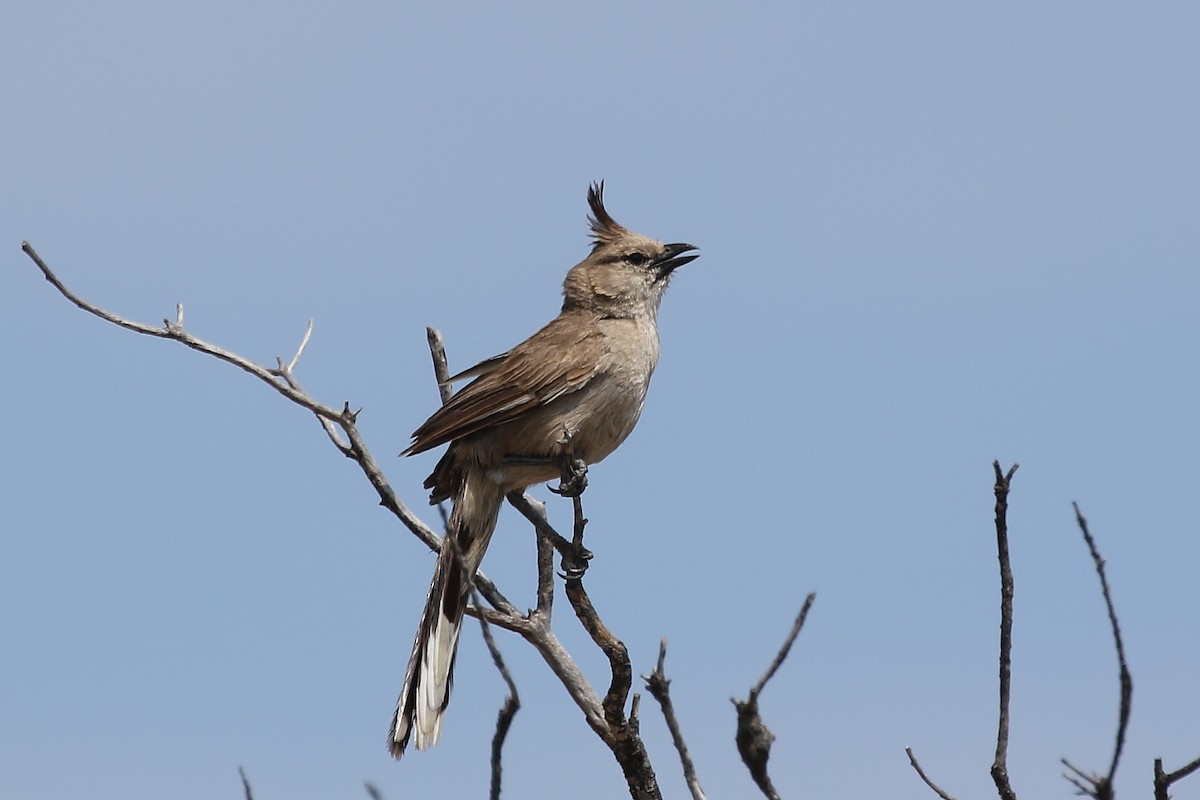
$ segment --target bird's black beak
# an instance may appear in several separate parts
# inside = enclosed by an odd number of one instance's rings
[[[699,257],[699,253],[692,255],[681,255],[690,251],[699,250],[696,246],[684,243],[674,243],[665,245],[665,252],[654,264],[655,268],[664,276],[669,274],[679,267],[689,263]]]

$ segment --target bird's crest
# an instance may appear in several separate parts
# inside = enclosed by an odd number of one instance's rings
[[[590,185],[587,196],[588,203],[592,213],[589,219],[594,252],[604,245],[629,232],[611,217],[604,207],[603,201],[604,181]]]

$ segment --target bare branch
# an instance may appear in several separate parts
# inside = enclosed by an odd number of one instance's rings
[[[290,373],[295,369],[312,335],[314,321],[309,319],[302,339],[295,353],[285,369],[281,362],[280,367]]]
[[[399,518],[406,527],[434,551],[439,548],[439,540],[435,533],[397,498],[358,432],[355,423],[357,412],[350,412],[348,405],[339,410],[316,401],[300,387],[288,370],[268,369],[232,352],[195,337],[182,328],[183,311],[181,305],[177,307],[176,323],[166,322],[163,328],[158,328],[129,320],[84,300],[69,290],[28,243],[24,242],[21,248],[35,263],[49,282],[68,300],[86,312],[133,332],[177,341],[189,348],[218,358],[256,377],[293,402],[307,409],[323,421],[341,428],[349,440],[349,445],[342,445],[334,437],[334,442],[343,453],[357,462],[379,495],[381,504]]]
[[[943,800],[956,800],[953,796],[943,790],[929,778],[922,768],[915,756],[911,748],[906,748],[905,751],[908,756],[911,765],[925,784],[939,796]]]
[[[648,691],[659,703],[674,744],[680,756],[684,776],[693,800],[706,800],[678,722],[670,695],[670,681],[665,674],[664,665],[667,645],[667,641],[664,637],[660,642],[660,650],[654,671],[648,676],[642,676]]]
[[[787,656],[805,622],[808,613],[815,599],[815,591],[807,596],[797,616],[789,633],[775,658],[759,681],[751,690],[750,695],[752,699],[756,699],[763,690],[767,682],[772,678]]]
[[[243,767],[239,765],[238,772],[242,784],[244,795],[244,800],[253,800],[253,794],[246,774]]]
[[[594,642],[608,657],[612,677],[609,688],[602,702],[603,714],[609,733],[603,738],[612,751],[625,776],[632,797],[636,800],[661,798],[661,791],[638,729],[637,717],[633,714],[627,719],[623,710],[632,685],[632,668],[626,646],[606,627],[593,606],[580,577],[568,577],[565,583],[566,595],[577,617]]]
[[[484,616],[480,614],[479,619],[483,638],[494,663],[509,691],[504,703],[498,713],[495,732],[492,743],[491,758],[491,780],[490,797],[494,800],[499,800],[501,793],[501,781],[502,771],[501,758],[503,746],[514,717],[520,707],[520,700],[516,685],[505,663]]]
[[[314,413],[340,423],[342,418],[341,412],[317,402],[305,393],[294,390],[285,382],[278,381],[272,371],[233,353],[189,334],[178,324],[165,320],[163,328],[153,327],[126,319],[82,299],[69,290],[45,263],[28,242],[23,242],[22,249],[35,263],[49,282],[68,300],[86,312],[126,329],[145,335],[175,340],[194,350],[208,354],[233,365],[259,378],[284,396]],[[182,306],[177,306],[177,320],[182,320]]]
[[[612,674],[609,688],[602,702],[605,718],[613,734],[625,724],[624,708],[632,685],[632,668],[626,647],[606,626],[600,618],[580,580],[567,580],[566,585],[566,594],[579,620],[594,642],[608,657]]]
[[[550,563],[552,550],[571,551],[572,544],[556,533],[524,494],[510,500],[539,530],[539,573],[548,577],[539,580],[539,609],[526,616],[521,614],[480,571],[473,584],[495,611],[472,606],[467,613],[518,633],[536,648],[582,711],[588,724],[612,749],[626,775],[633,798],[661,798],[661,794],[638,733],[635,713],[626,721],[622,709],[629,692],[632,672],[624,646],[600,622],[578,580],[567,590],[578,615],[614,664],[613,682],[603,703],[549,626],[553,588]],[[285,365],[279,357],[273,370],[191,335],[183,327],[183,306],[177,305],[175,322],[165,320],[162,328],[131,321],[88,302],[69,290],[27,242],[22,247],[58,292],[82,310],[118,326],[140,334],[177,341],[187,347],[222,360],[260,379],[286,398],[314,414],[337,450],[356,462],[378,494],[381,503],[432,551],[440,549],[440,537],[398,498],[365,443],[356,425],[358,411],[352,411],[347,402],[339,409],[319,403],[302,388],[293,373],[313,332],[311,321],[293,357]],[[444,351],[439,333],[431,329],[429,336],[440,385],[445,378]],[[576,512],[576,536],[582,532],[582,507]],[[249,785],[242,772],[244,788],[249,799]],[[443,361],[439,366],[438,349]]]
[[[1161,757],[1154,760],[1154,794],[1155,800],[1170,800],[1169,789],[1173,783],[1191,774],[1200,768],[1200,757],[1193,761],[1178,770],[1167,774],[1163,769]]]
[[[771,746],[775,739],[774,735],[765,724],[759,715],[756,700],[739,701],[735,698],[731,698],[737,713],[738,721],[735,739],[740,756],[747,767],[755,783],[768,800],[779,800],[779,795],[771,782],[767,768]]]
[[[1009,735],[1009,711],[1011,691],[1011,661],[1014,584],[1008,545],[1007,519],[1008,497],[1011,481],[1019,465],[1015,463],[1004,473],[998,461],[993,461],[995,505],[995,525],[997,541],[997,551],[1001,581],[1001,616],[999,658],[999,714],[996,752],[990,772],[1001,800],[1016,800],[1016,795],[1011,786],[1007,770],[1007,754]],[[921,768],[910,748],[905,751],[919,776],[942,800],[948,800],[952,797],[933,782]]]
[[[555,550],[552,538],[540,528],[535,528],[537,539],[537,603],[535,613],[544,616],[548,623],[552,615],[554,594],[554,575],[553,558]],[[545,506],[527,495],[522,494],[519,500],[523,503],[533,504],[540,513],[543,520],[545,520]]]
[[[746,701],[730,698],[736,709],[738,721],[735,739],[740,755],[757,786],[769,800],[777,800],[779,796],[770,779],[767,769],[771,745],[776,738],[762,720],[758,709],[758,699],[766,684],[774,675],[786,658],[806,619],[808,613],[815,599],[815,593],[810,593],[805,600],[784,643],[764,674],[751,690]]]
[[[446,403],[453,394],[453,388],[449,380],[450,376],[443,336],[437,328],[428,325],[426,329],[428,346],[430,350],[436,380],[442,404]]]
[[[1113,800],[1115,795],[1112,784],[1107,778],[1096,773],[1086,773],[1063,757],[1060,762],[1070,771],[1063,774],[1064,778],[1076,788],[1076,794],[1093,798],[1097,800]]]
[[[1119,624],[1106,575],[1105,562],[1098,549],[1077,503],[1073,503],[1077,523],[1087,545],[1100,581],[1102,592],[1111,626],[1119,667],[1119,717],[1113,754],[1107,775],[1085,774],[1064,758],[1061,762],[1087,785],[1069,774],[1064,775],[1081,793],[1099,800],[1111,800],[1114,792],[1113,781],[1123,749],[1131,709],[1132,691],[1132,680],[1128,668]]]
[[[356,427],[357,412],[352,412],[346,403],[340,410],[318,403],[299,384],[292,371],[308,338],[307,333],[291,364],[271,369],[256,364],[243,357],[192,336],[182,328],[183,305],[177,305],[176,323],[165,322],[165,327],[157,328],[123,318],[83,299],[70,291],[26,241],[21,248],[35,263],[49,282],[67,299],[82,310],[125,329],[146,335],[175,340],[190,348],[215,357],[257,377],[288,399],[309,410],[316,416],[332,442],[339,451],[356,462],[379,496],[381,505],[392,513],[419,539],[435,553],[440,547],[440,537],[398,498]],[[476,578],[476,585],[482,595],[496,608],[516,610],[481,571]],[[339,429],[346,436],[344,441],[338,433]]]
[[[1014,463],[1005,474],[1002,470],[998,461],[993,461],[995,477],[995,524],[997,540],[997,549],[1001,580],[1001,619],[999,665],[999,714],[996,753],[990,772],[1002,800],[1016,800],[1016,795],[1011,785],[1007,770],[1007,754],[1009,734],[1009,713],[1011,689],[1011,662],[1014,583],[1009,553],[1007,523],[1008,495],[1012,478],[1019,465]]]

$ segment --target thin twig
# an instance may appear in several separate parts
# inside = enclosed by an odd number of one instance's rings
[[[956,798],[943,790],[929,778],[920,765],[911,748],[906,748],[905,751],[909,759],[912,766],[924,783],[936,794],[943,800],[956,800]]]
[[[1097,800],[1113,800],[1113,793],[1112,784],[1106,781],[1105,777],[1095,773],[1086,773],[1065,758],[1061,758],[1060,762],[1070,771],[1063,774],[1064,778],[1076,788],[1076,794],[1093,798]]]
[[[253,794],[247,776],[243,767],[239,765],[238,772],[242,784],[244,795],[244,800],[253,800]]]
[[[741,757],[760,791],[770,800],[778,800],[779,796],[772,783],[767,770],[771,746],[776,737],[762,720],[759,712],[758,699],[766,684],[774,675],[788,655],[792,646],[804,624],[808,613],[815,599],[815,593],[810,593],[806,598],[787,637],[774,659],[758,682],[751,689],[745,702],[731,697],[737,713],[737,728],[735,739]]]
[[[1009,713],[1011,690],[1011,664],[1014,582],[1009,553],[1007,521],[1008,495],[1012,478],[1019,465],[1014,463],[1005,474],[1002,470],[998,461],[993,461],[995,477],[995,524],[997,540],[997,550],[1001,580],[1001,615],[999,669],[999,714],[996,753],[990,772],[1002,800],[1016,800],[1016,794],[1012,788],[1007,770],[1007,754],[1010,722]]]
[[[658,701],[666,722],[674,744],[679,754],[685,779],[693,800],[707,800],[700,784],[677,718],[670,695],[670,679],[666,678],[664,666],[667,644],[665,636],[660,642],[660,650],[654,671],[649,676],[642,676],[648,692]]]
[[[1105,570],[1105,561],[1099,553],[1094,540],[1089,531],[1086,520],[1080,511],[1077,504],[1073,503],[1077,521],[1094,562],[1102,588],[1102,592],[1111,626],[1119,667],[1120,698],[1119,703],[1119,721],[1113,754],[1108,775],[1109,782],[1113,781],[1122,753],[1131,711],[1132,689],[1132,678],[1127,666],[1127,660],[1120,627]]]
[[[301,341],[293,357],[286,368],[288,372],[293,372],[309,342],[313,331],[314,323],[313,319],[309,319],[307,323],[306,329]],[[182,327],[182,305],[180,305],[180,319],[178,324]]]
[[[1200,757],[1176,771],[1169,773],[1164,772],[1161,758],[1156,758],[1154,762],[1154,778],[1155,800],[1170,800],[1169,789],[1173,783],[1191,774],[1200,768]]]
[[[145,335],[177,341],[187,347],[222,360],[260,379],[286,398],[310,411],[318,417],[342,428],[350,441],[342,452],[356,460],[380,496],[380,503],[395,515],[413,533],[434,551],[439,548],[439,537],[399,500],[358,434],[355,421],[358,412],[351,412],[347,405],[340,410],[320,403],[300,388],[288,371],[268,369],[234,353],[193,336],[176,323],[164,320],[164,327],[155,327],[129,320],[82,299],[67,288],[28,242],[23,242],[22,249],[40,269],[45,277],[65,298],[84,311],[125,329]],[[177,321],[183,320],[182,307],[177,309]]]
[[[1009,552],[1007,522],[1008,497],[1011,481],[1019,465],[1014,463],[1007,472],[1003,472],[998,461],[993,461],[995,506],[995,525],[1001,584],[1001,615],[999,657],[999,713],[996,752],[990,772],[1001,800],[1016,800],[1016,795],[1011,786],[1007,770],[1007,754],[1009,735],[1009,715],[1011,684],[1011,662],[1014,582]],[[923,782],[944,800],[951,800],[952,796],[934,783],[922,769],[911,749],[905,748],[911,763]]]
[[[444,338],[438,329],[431,326],[426,326],[427,340],[431,355],[436,381],[443,406],[453,396],[453,388],[449,380],[450,376],[444,342]]]
[[[775,658],[764,674],[750,692],[751,698],[756,699],[762,692],[766,684],[774,675],[788,655],[806,620],[807,615],[815,599],[815,591],[807,596],[797,616],[789,633]]]
[[[534,613],[543,617],[548,625],[552,615],[554,595],[554,572],[553,559],[555,551],[554,545],[550,535],[541,528],[535,526],[537,550],[537,579],[536,608]],[[522,495],[521,500],[536,505],[540,510],[542,519],[545,519],[545,506],[527,495]]]
[[[1105,562],[1098,549],[1077,503],[1073,503],[1077,524],[1087,545],[1098,575],[1110,623],[1119,666],[1119,717],[1113,754],[1107,775],[1089,774],[1083,772],[1064,758],[1061,762],[1080,779],[1086,782],[1086,786],[1070,774],[1064,775],[1081,793],[1099,800],[1111,800],[1114,794],[1113,782],[1123,749],[1131,710],[1132,690],[1132,679],[1128,668],[1119,624],[1106,575]]]
[[[488,623],[481,615],[479,620],[484,641],[495,665],[508,689],[508,694],[497,716],[496,729],[492,740],[491,757],[491,779],[490,796],[492,800],[499,800],[501,793],[502,762],[501,758],[504,743],[514,717],[520,707],[520,700],[516,685],[506,665],[502,655],[492,635]]]

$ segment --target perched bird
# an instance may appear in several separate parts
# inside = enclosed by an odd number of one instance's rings
[[[413,433],[413,442],[401,455],[414,455],[448,443],[449,447],[425,482],[432,504],[452,498],[453,506],[388,738],[391,754],[399,759],[413,736],[419,750],[437,744],[450,692],[459,635],[471,583],[491,539],[505,494],[562,476],[566,441],[570,457],[591,465],[602,460],[625,440],[638,420],[659,354],[657,311],[674,270],[698,257],[692,244],[668,244],[630,231],[616,222],[604,208],[602,182],[588,187],[592,252],[568,272],[563,286],[564,302],[558,316],[524,342],[455,376],[451,381],[474,377]]]

